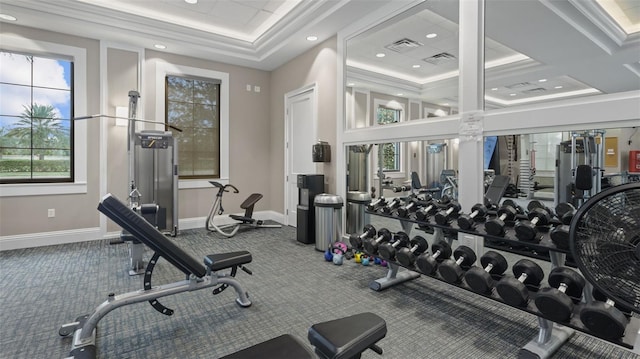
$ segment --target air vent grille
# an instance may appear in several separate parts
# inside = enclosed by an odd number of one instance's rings
[[[401,39],[385,46],[387,49],[400,53],[404,53],[421,46],[423,46],[423,44],[413,40],[406,38]]]
[[[545,88],[539,87],[537,88],[529,89],[522,91],[522,93],[527,94],[536,94],[545,93],[547,90]]]
[[[424,61],[431,64],[436,65],[440,65],[446,63],[452,62],[456,60],[456,56],[452,54],[445,52],[443,52],[424,59],[422,60]]]
[[[517,83],[505,86],[506,88],[511,89],[518,89],[530,86],[532,86],[532,84],[528,82],[520,82],[522,83]]]

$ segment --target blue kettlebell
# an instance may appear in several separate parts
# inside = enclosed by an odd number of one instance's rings
[[[331,248],[329,248],[325,251],[324,255],[324,259],[329,262],[331,262],[333,259],[333,254]]]
[[[361,262],[363,266],[368,266],[370,263],[370,258],[368,256],[364,256],[364,254],[361,258]]]
[[[342,247],[336,243],[332,246],[333,258],[333,263],[336,265],[342,265],[343,263],[344,257],[346,252],[345,251]]]

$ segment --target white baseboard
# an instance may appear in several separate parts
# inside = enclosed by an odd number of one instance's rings
[[[112,238],[119,237],[120,231],[106,233],[104,237],[99,227],[88,228],[27,234],[4,236],[0,236],[0,251],[54,245]],[[197,217],[195,218],[185,218],[179,220],[179,230],[201,228],[205,227],[206,217]],[[261,220],[271,220],[280,223],[284,223],[284,215],[274,211],[258,211],[254,213],[253,218]],[[216,216],[214,220],[216,225],[220,225],[233,223],[236,222],[227,215]],[[239,216],[244,213],[238,213]]]
[[[6,236],[0,237],[0,251],[27,248],[70,243],[102,239],[101,232],[99,227],[95,227],[89,228],[68,230],[36,233]]]

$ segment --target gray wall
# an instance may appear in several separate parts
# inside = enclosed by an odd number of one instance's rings
[[[163,91],[165,85],[155,82],[156,61],[229,73],[230,82],[230,124],[229,137],[230,163],[229,174],[230,182],[239,188],[240,194],[225,196],[226,213],[240,212],[239,204],[251,193],[260,191],[265,197],[256,205],[256,210],[271,210],[282,214],[284,206],[284,94],[314,82],[318,84],[318,136],[331,144],[335,152],[336,140],[336,77],[337,67],[336,38],[334,37],[277,69],[270,72],[145,49],[143,88],[138,90],[137,80],[140,73],[137,51],[106,46],[105,108],[107,113],[113,115],[117,106],[128,107],[128,92],[135,89],[141,92],[139,107],[144,106],[144,119],[155,119],[155,90]],[[100,158],[101,120],[93,120],[88,123],[88,193],[79,195],[3,197],[0,201],[0,237],[100,227],[100,217],[95,205],[100,199]],[[1,32],[14,33],[27,38],[86,48],[88,69],[88,114],[100,113],[100,41],[44,31],[3,23]],[[127,197],[126,127],[114,127],[115,119],[102,119],[107,122],[104,137],[106,141],[106,190],[122,198]],[[182,189],[179,193],[179,215],[181,219],[206,217],[215,194],[212,189]],[[330,192],[335,192],[335,160],[329,164],[317,164],[318,173],[324,173]],[[261,93],[246,91],[246,84],[261,86]],[[47,218],[47,208],[56,208],[56,218]],[[118,226],[108,222],[106,232],[118,231]]]
[[[271,150],[270,188],[272,195],[271,209],[281,213],[284,211],[284,164],[285,150],[284,146],[285,122],[284,108],[285,94],[292,91],[313,83],[317,83],[318,113],[318,137],[332,146],[332,162],[317,165],[317,173],[324,174],[326,186],[325,190],[329,193],[335,193],[336,189],[335,167],[336,135],[336,113],[337,41],[335,36],[271,72],[270,110],[271,126],[270,134],[271,140]]]
[[[4,197],[0,198],[0,236],[68,230],[95,227],[99,227],[99,218],[96,206],[99,199],[99,146],[95,139],[99,138],[99,124],[95,121],[89,121],[87,135],[89,140],[87,151],[88,162],[87,175],[87,194]],[[50,42],[87,49],[87,110],[89,114],[99,113],[99,41],[51,32],[36,30],[29,28],[3,23],[1,30],[3,34],[13,34],[34,40]],[[55,218],[47,218],[47,212],[48,208],[56,208],[56,214]],[[79,116],[87,114],[75,114]]]

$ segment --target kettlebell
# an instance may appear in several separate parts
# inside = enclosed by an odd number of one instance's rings
[[[361,258],[361,262],[363,266],[368,266],[370,264],[370,260],[368,256],[364,255],[362,255]]]
[[[362,253],[360,252],[356,252],[354,255],[355,262],[357,263],[361,263],[361,261]]]
[[[333,257],[332,259],[334,264],[337,265],[342,265],[344,259],[345,251],[340,245],[334,244],[332,249],[333,253]]]
[[[331,247],[327,249],[324,254],[324,257],[326,261],[331,262],[333,259],[333,255]]]

